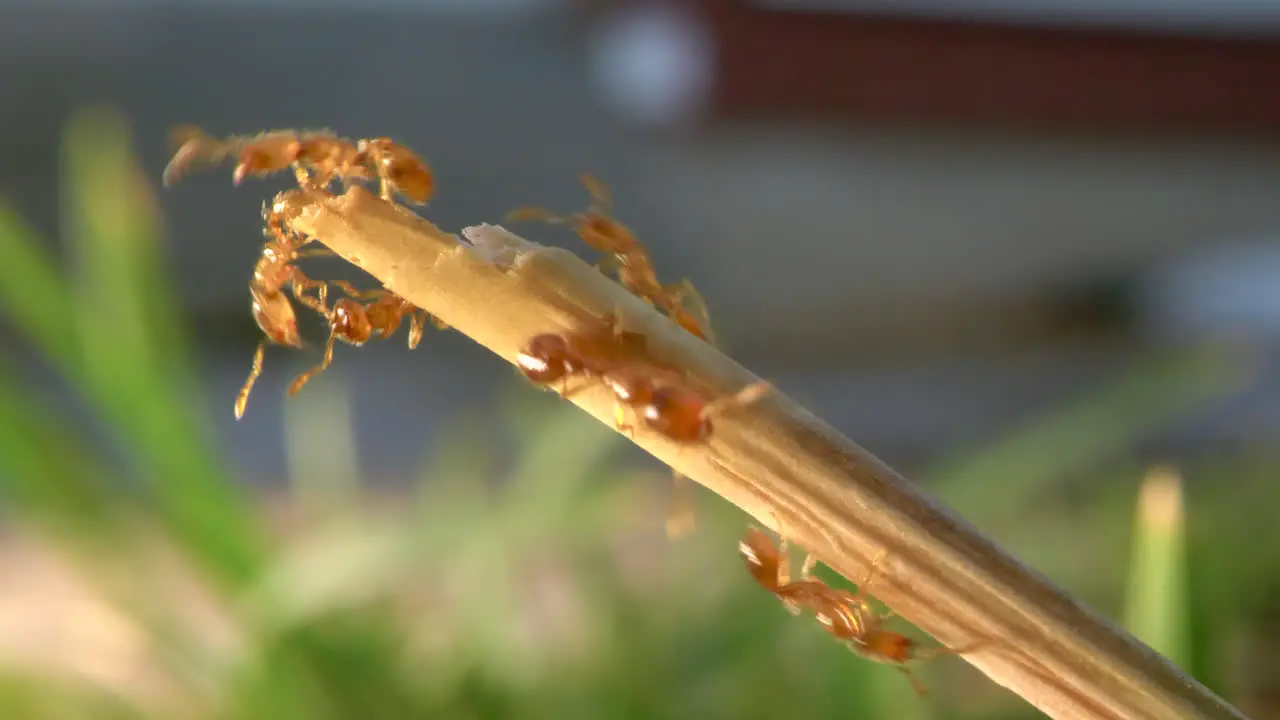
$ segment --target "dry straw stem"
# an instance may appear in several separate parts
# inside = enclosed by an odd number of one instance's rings
[[[872,591],[879,599],[949,647],[983,644],[965,659],[1054,719],[1154,720],[1244,718],[1240,713],[1126,633],[1083,606],[1020,563],[871,455],[777,391],[755,404],[720,417],[709,443],[683,447],[639,429],[635,443],[815,554],[827,565],[856,582],[883,550]],[[403,208],[382,201],[360,187],[339,196],[313,192],[293,228],[320,241],[395,291],[512,363],[522,345],[537,333],[571,331],[620,310],[625,327],[647,333],[654,357],[686,367],[698,379],[729,393],[759,379],[715,348],[694,338],[567,250],[537,245],[490,224],[465,229],[465,243]],[[571,400],[603,423],[613,426],[613,400],[604,387],[575,392]]]

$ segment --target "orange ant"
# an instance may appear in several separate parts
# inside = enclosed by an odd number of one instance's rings
[[[316,287],[323,289],[325,283],[309,279],[294,263],[304,257],[330,254],[322,249],[305,252],[300,249],[311,238],[301,237],[285,229],[281,221],[299,212],[300,191],[294,190],[279,194],[269,209],[264,207],[264,234],[269,239],[263,246],[262,255],[255,267],[249,286],[254,319],[265,336],[256,349],[250,373],[235,401],[235,418],[242,418],[251,391],[262,370],[266,346],[271,343],[296,348],[302,347],[295,311],[283,288],[289,285],[295,298],[307,306],[318,310],[316,301],[303,293],[307,288]]]
[[[804,609],[812,609],[832,592],[831,588],[819,580],[810,579],[812,564],[817,562],[813,555],[807,556],[801,572],[803,580],[790,579],[790,562],[785,539],[780,546],[775,546],[765,533],[756,527],[749,527],[746,536],[739,542],[739,551],[749,572],[760,585],[777,597],[792,614],[798,614]]]
[[[712,433],[712,415],[755,401],[769,387],[762,383],[752,384],[732,395],[708,402],[703,395],[690,387],[685,375],[674,368],[645,356],[645,336],[622,329],[619,315],[615,313],[604,325],[605,329],[564,335],[549,333],[533,337],[517,356],[517,365],[528,379],[543,385],[561,382],[560,394],[566,398],[570,393],[568,381],[575,377],[602,380],[615,396],[615,428],[634,436],[634,428],[625,421],[625,410],[629,408],[638,415],[646,426],[677,442],[688,443],[703,441]],[[687,477],[673,470],[674,493],[667,520],[667,534],[673,538],[689,533],[694,525],[691,492]]]
[[[342,290],[347,296],[336,300],[331,308],[327,308],[327,284],[319,283],[319,295],[312,307],[329,322],[330,334],[326,343],[322,360],[318,365],[299,375],[288,388],[288,395],[293,396],[310,380],[331,365],[335,343],[339,340],[359,348],[374,337],[389,338],[407,316],[410,321],[408,344],[411,351],[420,343],[427,318],[431,317],[437,327],[443,329],[447,326],[401,297],[383,288],[361,291],[345,281],[332,281],[332,285]],[[359,297],[369,301],[362,304]]]
[[[233,183],[239,185],[245,177],[272,174],[293,167],[299,184],[304,187],[322,187],[320,183],[315,183],[303,168],[304,164],[324,164],[334,149],[350,143],[326,131],[300,132],[289,130],[268,131],[254,136],[233,136],[223,139],[215,138],[194,125],[182,125],[171,131],[171,142],[176,152],[162,175],[164,186],[170,186],[181,180],[190,169],[203,165],[210,166],[219,164],[229,157],[234,157],[237,163],[233,172]],[[310,149],[312,157],[303,162],[304,149]],[[318,152],[322,148],[329,148],[324,152]]]
[[[521,207],[509,212],[508,219],[513,221],[535,219],[553,223],[569,224],[588,246],[612,256],[600,265],[615,265],[619,282],[632,292],[660,309],[681,327],[702,340],[714,343],[705,302],[689,280],[670,286],[663,286],[659,281],[649,254],[630,229],[610,216],[612,200],[606,184],[593,176],[585,173],[579,177],[592,199],[587,211],[565,217],[553,215],[547,210],[536,207]],[[696,305],[698,318],[685,307],[684,300],[692,301]]]
[[[381,197],[390,202],[393,198],[393,193],[397,193],[416,205],[425,205],[434,192],[435,183],[434,176],[426,163],[411,150],[385,137],[359,141],[358,151],[370,164],[379,177]]]
[[[300,187],[311,189],[325,189],[335,180],[343,181],[379,179],[382,198],[391,202],[396,193],[416,204],[425,204],[434,192],[434,177],[426,163],[409,149],[385,138],[353,142],[327,131],[304,131],[282,130],[266,132],[255,136],[235,136],[218,140],[192,124],[174,128],[171,134],[172,143],[176,146],[175,154],[163,174],[163,185],[169,186],[179,181],[189,169],[198,165],[215,165],[234,155],[237,160],[232,182],[239,185],[245,177],[267,175],[293,168]]]
[[[817,560],[811,553],[807,555],[798,580],[789,579],[786,541],[777,547],[759,528],[750,527],[739,545],[739,551],[749,572],[760,585],[778,597],[794,615],[809,609],[828,633],[847,644],[850,649],[863,657],[894,666],[905,675],[919,696],[927,696],[928,690],[906,664],[913,661],[923,661],[941,654],[960,654],[972,651],[977,645],[961,649],[935,647],[918,650],[916,641],[902,634],[883,628],[884,623],[895,615],[892,610],[877,613],[866,600],[866,590],[870,585],[883,554],[874,561],[855,593],[835,588],[811,575]]]
[[[578,376],[602,380],[617,399],[616,429],[633,434],[634,428],[623,420],[625,408],[633,409],[645,426],[676,442],[691,443],[705,441],[712,433],[712,417],[734,407],[740,407],[755,401],[767,391],[767,383],[754,383],[731,395],[710,401],[690,384],[685,374],[644,355],[644,335],[622,330],[617,313],[606,323],[607,332],[591,332],[566,335],[544,334],[532,338],[517,356],[517,363],[523,375],[540,384],[562,383],[562,396],[568,395],[568,379]]]

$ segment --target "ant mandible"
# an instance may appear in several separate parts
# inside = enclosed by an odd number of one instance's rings
[[[963,649],[937,647],[918,649],[917,642],[902,634],[883,627],[885,622],[896,615],[890,609],[879,613],[866,601],[867,591],[885,554],[881,553],[871,565],[855,593],[831,587],[811,574],[817,560],[813,554],[807,554],[798,580],[789,580],[786,542],[777,547],[759,528],[750,527],[739,545],[739,552],[749,572],[760,585],[780,599],[793,615],[808,609],[828,633],[847,644],[852,651],[868,659],[893,666],[906,677],[918,695],[927,696],[928,690],[907,664],[924,661],[941,654],[962,654],[977,649],[979,643]]]
[[[602,270],[607,264],[615,267],[619,282],[633,293],[660,309],[685,330],[705,341],[714,343],[705,301],[690,281],[686,280],[671,286],[662,286],[648,252],[628,227],[611,217],[612,199],[606,185],[593,175],[584,173],[579,177],[592,199],[586,212],[565,216],[557,216],[542,208],[529,206],[513,209],[506,218],[511,221],[536,219],[552,223],[570,225],[588,246],[611,256],[601,263]],[[697,317],[686,308],[685,300],[695,304]]]

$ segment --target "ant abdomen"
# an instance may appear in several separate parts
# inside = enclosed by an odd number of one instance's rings
[[[350,298],[341,298],[335,302],[331,322],[334,333],[340,338],[352,345],[362,345],[372,337],[374,330],[374,326],[364,306],[357,301]]]
[[[279,292],[263,292],[254,288],[251,292],[253,316],[257,325],[272,342],[288,347],[299,348],[303,345],[298,330],[293,306],[286,296]]]

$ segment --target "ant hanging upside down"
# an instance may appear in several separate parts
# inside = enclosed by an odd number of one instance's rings
[[[415,349],[420,340],[428,315],[401,297],[385,289],[362,291],[344,281],[325,282],[309,279],[295,263],[305,257],[333,255],[328,249],[301,250],[311,239],[286,230],[286,221],[299,213],[305,201],[301,190],[289,190],[278,195],[269,208],[264,208],[264,233],[268,238],[249,284],[254,317],[265,337],[256,350],[250,374],[237,397],[235,408],[236,419],[242,417],[252,388],[261,373],[266,346],[271,343],[296,348],[302,347],[294,306],[283,290],[288,285],[294,298],[323,317],[329,325],[330,333],[321,363],[294,380],[288,391],[292,396],[307,382],[330,365],[336,339],[359,347],[375,336],[386,338],[395,332],[406,317],[410,319],[409,348]],[[331,309],[328,305],[328,287],[337,286],[347,296],[337,300]],[[434,324],[443,329],[446,325],[432,317]],[[316,290],[316,295],[308,295],[307,290]]]
[[[235,405],[235,418],[242,418],[251,391],[262,370],[266,346],[271,343],[294,348],[302,348],[294,307],[283,289],[288,285],[297,301],[318,310],[313,299],[304,294],[305,289],[324,285],[310,279],[293,263],[306,256],[328,254],[327,250],[302,251],[302,247],[310,242],[309,238],[288,231],[283,221],[300,211],[301,191],[293,190],[280,193],[269,208],[264,208],[264,234],[267,238],[249,284],[254,319],[265,336],[256,349],[250,374],[239,393]]]
[[[923,661],[941,654],[963,654],[977,649],[981,644],[975,644],[962,649],[935,647],[918,650],[916,642],[907,636],[884,628],[884,623],[895,615],[890,611],[878,612],[868,603],[866,590],[873,581],[876,569],[883,556],[876,559],[855,592],[834,588],[811,574],[817,560],[811,553],[805,557],[799,579],[791,580],[789,574],[789,561],[786,542],[778,546],[760,529],[751,526],[739,544],[739,551],[748,571],[757,583],[776,596],[791,613],[812,612],[826,631],[863,657],[894,666],[907,677],[915,691],[922,697],[928,694],[927,689],[907,664],[913,661]]]

